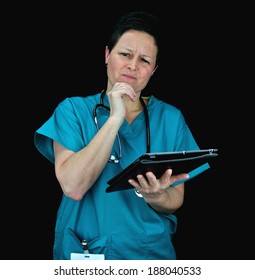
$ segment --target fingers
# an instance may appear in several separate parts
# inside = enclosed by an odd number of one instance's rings
[[[144,176],[140,174],[138,175],[137,176],[137,180],[131,179],[129,181],[130,184],[135,188],[136,192],[144,196],[145,195],[150,195],[161,194],[167,190],[174,182],[181,180],[188,179],[189,175],[185,173],[185,174],[172,175],[172,169],[168,169],[159,179],[151,172],[147,172]]]
[[[123,98],[125,95],[129,97],[131,101],[135,101],[136,95],[135,91],[133,89],[129,84],[123,83],[117,83],[113,86],[112,90],[109,93],[109,95],[112,95],[114,97],[119,97]]]
[[[162,183],[160,179],[157,179],[155,175],[151,172],[147,172],[144,176],[140,174],[138,175],[137,176],[137,180],[130,179],[129,182],[136,190],[137,192],[142,194],[145,195],[145,194],[149,195],[160,194],[165,191],[165,189],[169,187],[169,185],[168,180],[165,180],[165,183]]]

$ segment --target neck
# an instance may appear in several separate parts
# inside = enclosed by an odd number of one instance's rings
[[[133,103],[127,95],[123,96],[123,101],[128,112],[134,112],[141,111],[143,108],[143,106],[138,96]]]

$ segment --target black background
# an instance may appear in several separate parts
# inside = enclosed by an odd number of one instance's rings
[[[197,141],[201,148],[219,148],[219,157],[212,164],[212,168],[186,184],[185,204],[176,212],[179,220],[177,233],[174,239],[178,259],[254,259],[254,253],[254,209],[252,195],[253,181],[245,179],[253,175],[246,167],[250,165],[235,149],[250,150],[250,129],[243,120],[249,113],[243,113],[243,108],[251,108],[251,104],[240,90],[240,81],[236,77],[238,58],[236,54],[238,50],[236,33],[239,33],[239,16],[228,7],[162,6],[145,8],[158,15],[162,22],[163,45],[161,49],[161,61],[159,67],[148,88],[149,92],[181,109]],[[23,6],[21,11],[17,5],[14,10],[9,10],[11,16],[5,25],[6,29],[5,54],[6,64],[4,77],[6,84],[2,110],[9,110],[9,114],[2,117],[3,170],[2,174],[1,233],[2,245],[0,259],[51,259],[54,234],[55,219],[61,196],[61,190],[55,178],[53,165],[44,158],[35,148],[33,140],[35,130],[52,114],[54,109],[65,97],[79,95],[85,96],[93,92],[102,90],[106,85],[106,74],[104,60],[104,52],[108,37],[114,24],[123,13],[145,7],[134,5],[124,8],[109,4],[104,7],[90,8],[66,5],[29,7],[30,12]]]

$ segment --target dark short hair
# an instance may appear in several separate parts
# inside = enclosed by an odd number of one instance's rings
[[[129,30],[135,30],[142,31],[147,33],[153,37],[158,50],[157,53],[157,58],[156,64],[158,64],[159,58],[159,22],[158,18],[154,15],[148,12],[142,11],[135,11],[127,14],[121,17],[113,29],[113,30],[108,42],[108,46],[110,53],[117,43],[119,39],[123,34],[124,33]]]

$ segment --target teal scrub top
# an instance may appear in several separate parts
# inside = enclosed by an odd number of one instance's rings
[[[176,231],[177,225],[177,217],[173,214],[161,214],[152,209],[142,198],[137,196],[133,189],[106,193],[107,181],[126,167],[139,156],[146,151],[146,129],[144,113],[142,111],[130,125],[125,119],[119,130],[120,139],[122,150],[122,158],[118,164],[108,162],[95,183],[80,201],[72,200],[63,194],[57,214],[53,252],[53,260],[70,259],[70,253],[83,253],[81,242],[83,238],[87,240],[90,253],[99,254],[105,254],[105,260],[164,260],[176,259],[176,253],[172,242],[172,238]],[[59,103],[52,115],[35,133],[35,145],[39,152],[54,164],[53,139],[68,149],[77,152],[85,147],[97,133],[97,128],[94,121],[93,110],[96,104],[100,103],[100,93],[83,97],[69,97]],[[183,115],[179,109],[151,95],[147,105],[149,119],[151,143],[151,152],[194,150],[199,148],[189,128],[186,123]],[[106,109],[97,109],[99,128],[103,125],[110,114]],[[189,180],[209,168],[209,164],[207,163],[189,173]],[[116,140],[111,154],[118,155],[119,151],[118,141]],[[109,106],[107,94],[104,99],[104,105]]]

